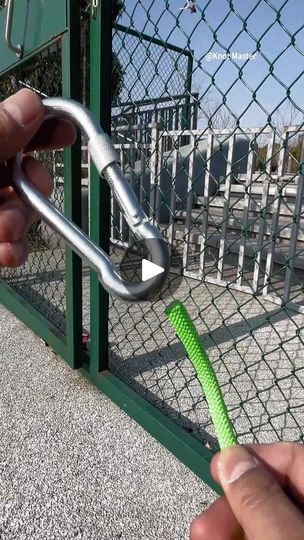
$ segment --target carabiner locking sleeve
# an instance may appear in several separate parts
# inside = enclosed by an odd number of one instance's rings
[[[108,292],[119,298],[129,302],[144,301],[151,299],[161,291],[167,278],[169,267],[169,253],[167,244],[157,228],[151,224],[139,204],[131,186],[122,173],[117,155],[109,136],[105,134],[92,115],[87,109],[77,102],[61,98],[53,98],[42,101],[49,117],[64,117],[73,121],[88,136],[88,151],[98,171],[108,182],[129,226],[137,239],[144,241],[151,256],[151,261],[165,270],[153,278],[139,283],[127,283],[121,279],[108,255],[89,238],[84,232],[71,222],[57,209],[29,182],[22,168],[20,154],[13,159],[13,185],[19,196],[28,204],[53,228],[79,256],[86,260],[91,268],[98,272],[100,282]]]

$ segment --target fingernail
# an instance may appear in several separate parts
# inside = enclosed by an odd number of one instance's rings
[[[218,472],[220,480],[222,484],[231,484],[237,480],[243,475],[250,470],[258,466],[258,462],[256,458],[249,453],[244,447],[240,446],[233,446],[226,449],[220,453],[217,463]]]
[[[23,127],[27,126],[33,123],[41,113],[42,109],[41,103],[39,101],[38,97],[31,92],[27,90],[21,90],[21,91],[12,96],[11,96],[1,103],[1,107],[3,107],[8,114],[14,119],[16,123]]]

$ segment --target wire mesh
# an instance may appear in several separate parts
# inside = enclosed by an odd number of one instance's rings
[[[25,300],[37,310],[61,332],[65,334],[66,326],[65,253],[65,247],[59,236],[46,224],[38,218],[29,230],[29,259],[22,267],[14,269],[1,268],[0,277]],[[61,95],[61,88],[62,74],[60,45],[56,43],[29,61],[19,66],[0,79],[0,101],[22,88],[29,88],[39,94],[42,98]],[[53,152],[36,152],[35,156],[42,164],[53,179],[54,185],[52,200],[55,206],[62,210],[64,205],[64,167],[62,150]]]
[[[132,106],[135,102],[153,98],[160,98],[164,97],[168,100],[169,96],[181,95],[185,90],[185,85],[187,76],[188,60],[188,54],[176,51],[168,48],[164,51],[164,44],[155,43],[153,40],[145,39],[143,35],[138,35],[133,28],[134,35],[128,32],[132,29],[118,26],[113,37],[113,51],[117,59],[114,68],[118,77],[118,69],[123,68],[123,75],[118,79],[121,81],[120,86],[117,90],[117,95],[113,97],[120,103],[128,103]],[[128,70],[122,67],[128,65]]]
[[[182,1],[141,0],[125,1],[119,22],[129,29],[127,34],[114,29],[114,50],[119,54],[121,85],[113,103],[113,139],[120,154],[123,167],[149,218],[160,226],[172,249],[172,266],[167,290],[152,303],[128,306],[114,299],[110,307],[110,370],[214,451],[218,446],[204,398],[192,367],[164,315],[165,306],[175,297],[184,302],[196,325],[215,369],[240,442],[285,440],[302,441],[304,416],[303,314],[303,101],[300,88],[303,81],[304,28],[301,23],[304,6],[295,0],[232,2],[197,0],[190,11]],[[132,243],[124,218],[113,200],[111,224],[112,255],[119,262]],[[183,106],[183,124],[173,126],[170,120],[180,102]],[[149,100],[158,115],[146,116]],[[172,113],[160,116],[165,103]],[[180,47],[173,54],[167,43]],[[130,30],[138,33],[130,43]],[[176,291],[175,283],[181,275],[181,283]],[[153,52],[153,42],[157,39],[157,52]],[[180,72],[176,89],[176,66]]]

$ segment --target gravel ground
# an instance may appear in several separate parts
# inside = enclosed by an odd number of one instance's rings
[[[1,333],[0,338],[1,362],[0,382],[1,388],[0,415],[0,540],[55,540],[63,538],[67,540],[162,539],[188,539],[190,521],[214,499],[214,493],[136,424],[85,380],[80,374],[71,370],[30,331],[3,308],[0,308]]]

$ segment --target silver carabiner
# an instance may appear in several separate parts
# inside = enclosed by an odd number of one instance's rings
[[[13,160],[13,185],[19,196],[39,214],[65,241],[80,257],[87,261],[90,267],[98,272],[99,280],[107,291],[117,297],[126,301],[132,302],[149,300],[162,290],[168,274],[169,266],[169,253],[167,244],[160,232],[156,227],[149,223],[148,219],[138,202],[132,187],[122,173],[116,151],[109,136],[105,134],[91,113],[78,102],[61,98],[51,98],[43,101],[46,112],[46,117],[64,117],[73,121],[88,136],[88,151],[98,171],[99,175],[104,177],[108,182],[129,226],[137,239],[144,241],[151,256],[151,261],[165,270],[153,278],[137,283],[125,282],[119,275],[107,254],[90,239],[84,232],[71,222],[42,195],[28,180],[22,168],[20,153]]]

